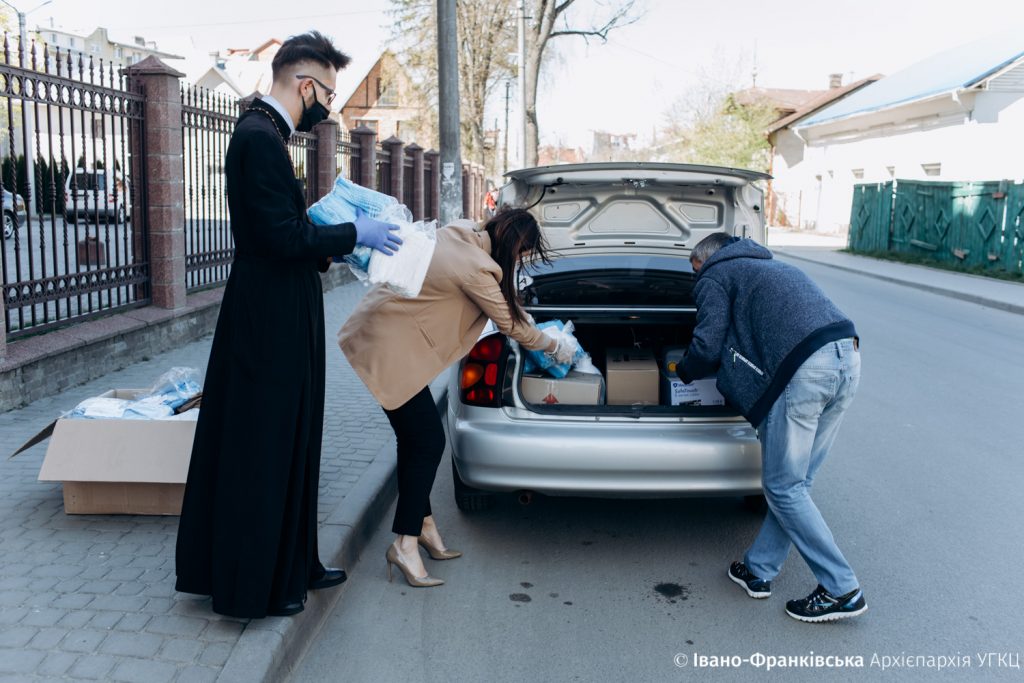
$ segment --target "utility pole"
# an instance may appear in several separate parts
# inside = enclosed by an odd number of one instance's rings
[[[527,126],[526,99],[526,86],[525,82],[526,68],[525,62],[526,54],[525,44],[526,26],[526,15],[525,0],[519,0],[518,35],[518,84],[520,108],[520,129],[519,152],[519,166],[526,166]]]
[[[503,174],[508,172],[509,168],[509,157],[508,153],[509,135],[509,113],[510,99],[511,81],[506,78],[505,85],[505,122],[504,126],[503,163]]]
[[[442,226],[462,216],[462,176],[460,126],[457,41],[456,0],[437,0],[437,40],[438,46],[440,157],[441,166],[440,183],[440,209],[439,216]]]
[[[37,202],[34,173],[33,142],[35,135],[34,109],[26,100],[22,100],[23,118],[25,122],[23,133],[28,195],[26,199],[26,210],[28,214],[32,213],[33,202]],[[27,33],[26,19],[28,15],[49,4],[53,1],[47,0],[28,12],[23,12],[6,0],[0,0],[5,5],[11,8],[17,14],[19,25],[19,66],[26,68],[31,68],[31,55],[26,59],[25,55],[29,47]],[[12,160],[16,160],[16,150],[12,150]],[[42,210],[36,205],[37,211]],[[13,193],[17,194],[17,188]]]

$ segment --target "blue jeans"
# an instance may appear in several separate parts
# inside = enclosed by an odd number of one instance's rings
[[[852,401],[860,379],[860,356],[852,338],[829,343],[810,356],[799,368],[759,428],[763,462],[763,486],[769,509],[758,535],[743,560],[752,574],[769,581],[778,575],[792,545],[796,547],[822,586],[837,597],[860,587],[855,574],[836,544],[831,532],[810,496],[812,482],[835,440],[845,411]]]

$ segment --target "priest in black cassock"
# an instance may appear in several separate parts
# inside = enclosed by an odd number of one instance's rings
[[[212,344],[189,470],[177,541],[177,590],[211,596],[215,613],[248,618],[290,615],[302,611],[308,589],[328,588],[346,580],[344,570],[323,567],[317,549],[317,502],[325,392],[325,336],[320,272],[327,271],[332,257],[348,254],[357,242],[390,254],[399,245],[394,226],[362,216],[354,223],[316,227],[307,220],[305,198],[296,179],[285,143],[294,130],[307,131],[328,116],[338,73],[350,60],[325,37],[314,31],[285,40],[272,62],[273,80],[270,96],[258,99],[240,117],[227,150],[225,171],[235,254]]]

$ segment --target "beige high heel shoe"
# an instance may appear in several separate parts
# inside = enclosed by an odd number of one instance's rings
[[[430,587],[442,585],[445,581],[428,575],[421,577],[416,577],[393,545],[390,545],[386,553],[387,569],[387,576],[389,583],[392,581],[392,575],[391,568],[392,564],[398,567],[409,585],[415,587]]]
[[[443,550],[434,545],[423,536],[418,537],[418,543],[427,550],[430,557],[435,560],[445,560],[454,559],[462,556],[462,552],[455,550],[447,549]]]

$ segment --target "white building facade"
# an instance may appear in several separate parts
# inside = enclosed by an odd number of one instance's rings
[[[1024,37],[1016,54],[984,69],[980,75],[956,85],[921,94],[913,92],[914,82],[928,83],[921,70],[934,72],[939,65],[928,60],[869,86],[849,98],[773,133],[775,190],[787,223],[805,229],[838,234],[848,230],[854,184],[902,180],[959,181],[1024,180],[1024,155],[1020,152],[1024,137]]]

